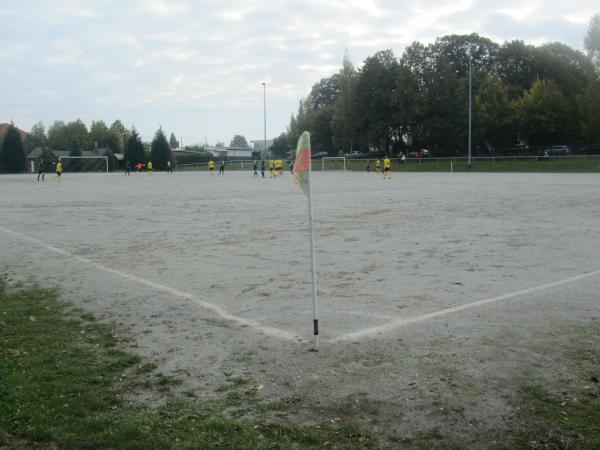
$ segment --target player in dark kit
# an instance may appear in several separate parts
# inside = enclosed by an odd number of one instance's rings
[[[45,163],[43,159],[42,159],[39,164],[38,169],[38,173],[37,180],[39,183],[40,179],[40,175],[43,182],[45,178],[44,170],[45,172]]]
[[[253,162],[253,168],[254,172],[253,176],[255,177],[258,176],[257,170],[258,164],[257,166],[257,162],[255,159]]]
[[[265,162],[263,159],[261,162],[261,174],[262,178],[265,178]]]
[[[131,166],[129,160],[126,161],[126,166],[125,170],[124,175],[130,175]]]

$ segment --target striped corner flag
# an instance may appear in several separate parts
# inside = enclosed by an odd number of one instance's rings
[[[308,131],[304,131],[299,138],[297,145],[296,156],[296,160],[293,169],[293,173],[295,178],[294,182],[300,186],[306,195],[308,195],[308,173],[311,169],[311,157],[310,134]]]

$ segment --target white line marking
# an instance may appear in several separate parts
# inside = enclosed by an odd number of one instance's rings
[[[2,227],[0,227],[0,230],[24,240],[35,244],[45,248],[50,251],[76,260],[101,270],[158,290],[177,297],[183,298],[203,308],[211,311],[223,319],[246,326],[266,335],[283,340],[301,342],[305,341],[301,337],[275,327],[266,326],[262,325],[255,321],[234,315],[228,312],[219,306],[209,302],[198,299],[189,294],[159,283],[114,269],[64,250],[45,243],[41,241]]]
[[[368,328],[355,332],[336,337],[331,342],[350,341],[375,335],[384,334],[400,327],[426,321],[473,308],[506,300],[559,286],[600,275],[600,270],[576,276],[554,282],[517,291],[498,296],[451,307],[414,317],[405,319],[399,318],[382,325]]]

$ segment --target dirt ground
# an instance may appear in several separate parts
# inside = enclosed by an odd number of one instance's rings
[[[565,365],[566,330],[600,323],[600,215],[600,177],[596,174],[544,174],[394,173],[390,181],[375,174],[331,172],[313,174],[315,201],[321,337],[321,351],[312,353],[312,323],[306,198],[288,174],[276,179],[259,179],[244,171],[211,177],[203,171],[172,174],[65,174],[63,181],[36,182],[34,175],[0,176],[0,270],[11,278],[59,288],[65,297],[107,321],[115,322],[136,337],[139,355],[159,361],[159,370],[183,378],[182,390],[201,398],[214,397],[221,387],[240,377],[265,387],[257,394],[263,404],[294,403],[279,416],[301,424],[348,415],[374,432],[406,434],[433,433],[469,446],[484,438],[489,444],[503,438],[488,433],[509,427],[517,409],[518,388],[524,380],[567,377],[574,369]]]

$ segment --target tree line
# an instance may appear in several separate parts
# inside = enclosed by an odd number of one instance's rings
[[[587,54],[557,42],[535,46],[516,40],[499,44],[477,34],[442,36],[429,46],[415,41],[398,57],[390,50],[383,50],[367,58],[358,70],[346,55],[339,71],[315,84],[306,98],[300,101],[297,113],[292,115],[288,128],[275,141],[271,151],[281,154],[293,149],[302,130],[310,130],[313,153],[320,152],[336,155],[341,152],[378,150],[383,153],[394,154],[413,148],[428,148],[436,155],[461,155],[467,151],[469,102],[469,73],[472,85],[472,134],[474,151],[485,154],[505,149],[516,143],[527,143],[536,150],[552,144],[599,143],[600,138],[600,14],[591,20],[584,42]]]
[[[109,169],[116,167],[114,154],[123,153],[125,161],[129,161],[131,165],[152,160],[154,167],[159,170],[166,169],[167,161],[176,162],[172,150],[180,147],[180,143],[172,132],[168,140],[162,128],[157,129],[152,142],[143,142],[137,130],[133,127],[128,130],[118,118],[109,127],[102,121],[93,121],[89,130],[84,122],[80,118],[70,122],[65,122],[61,120],[54,121],[47,130],[42,122],[34,123],[24,142],[16,127],[11,124],[0,144],[0,172],[20,172],[25,170],[26,157],[33,149],[38,148],[68,151],[70,156],[81,156],[83,151],[98,148],[109,148]],[[230,147],[243,148],[249,148],[246,138],[242,135],[236,134],[230,142]],[[205,155],[203,160],[210,160],[212,156],[205,147],[196,144],[184,148]],[[197,161],[198,155],[181,155],[182,159],[191,158]],[[225,148],[225,144],[218,142],[217,147]],[[47,151],[42,155],[50,155]]]

